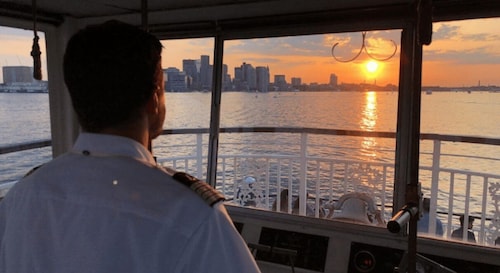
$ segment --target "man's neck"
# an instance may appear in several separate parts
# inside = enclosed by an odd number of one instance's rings
[[[125,137],[132,139],[142,144],[145,148],[149,150],[151,144],[150,143],[149,133],[148,129],[143,126],[139,124],[133,124],[135,125],[118,126],[107,128],[102,130],[98,133],[114,135]]]

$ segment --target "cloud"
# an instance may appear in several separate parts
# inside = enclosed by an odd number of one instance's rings
[[[437,29],[433,32],[432,37],[433,41],[438,40],[447,40],[457,38],[459,34],[460,27],[446,24],[440,24]]]
[[[468,41],[480,41],[484,42],[489,41],[498,41],[500,38],[500,34],[488,32],[480,32],[483,31],[481,28],[474,29],[474,32],[468,32],[468,30],[459,25],[454,25],[443,23],[441,24],[434,24],[438,27],[433,33],[433,41],[445,40]]]
[[[275,38],[249,39],[247,40],[229,41],[225,42],[225,53],[228,54],[263,54],[271,56],[289,56],[293,55],[310,56],[315,56],[322,55],[325,49],[328,50],[324,45],[322,35],[311,35],[307,36],[294,36]]]
[[[262,66],[266,64],[274,64],[282,62],[283,61],[279,58],[265,57],[243,57],[240,59],[244,60],[243,62],[251,64],[256,64],[253,66]]]
[[[435,30],[432,43],[429,47],[424,47],[424,61],[444,61],[455,64],[468,64],[472,65],[479,64],[500,64],[500,48],[497,46],[500,39],[500,31],[483,26],[484,21],[477,21],[473,20],[467,22],[467,25],[462,22],[442,23],[435,24]]]
[[[489,47],[480,47],[472,49],[466,50],[462,50],[446,49],[424,50],[424,61],[446,61],[450,63],[467,65],[478,64],[500,64],[500,55],[492,53]]]

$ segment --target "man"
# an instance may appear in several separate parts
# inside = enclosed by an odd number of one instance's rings
[[[423,211],[422,216],[423,217],[418,220],[417,231],[421,233],[429,233],[429,227],[430,217],[429,213],[430,209],[430,199],[428,198],[424,198],[423,201]],[[443,235],[443,226],[441,220],[436,218],[435,221],[436,221],[435,228],[435,234],[441,236]]]
[[[158,168],[148,148],[150,141],[160,134],[165,116],[165,101],[161,63],[162,44],[155,37],[132,26],[114,20],[100,25],[90,26],[80,31],[69,41],[64,58],[64,78],[83,131],[71,151],[38,168],[15,185],[0,204],[0,272],[30,273],[35,272],[104,272],[260,272],[246,245],[234,227],[217,193],[203,183],[198,185],[204,198],[182,183],[200,183],[188,176],[176,174],[181,182],[177,181],[165,169]]]
[[[461,240],[463,239],[464,225],[464,215],[461,215],[459,219],[460,223],[460,228],[456,229],[452,232],[451,237],[456,239]],[[476,241],[474,233],[471,230],[473,226],[474,217],[470,216],[468,218],[468,226],[466,232],[467,236],[467,240],[468,242],[475,243]]]

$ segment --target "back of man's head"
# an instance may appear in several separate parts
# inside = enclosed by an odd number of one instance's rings
[[[428,198],[424,198],[423,201],[423,206],[422,204],[424,211],[429,212],[430,210],[430,199]]]
[[[460,221],[461,226],[463,226],[465,218],[466,217],[462,214],[459,219]],[[474,217],[473,216],[469,216],[468,219],[468,223],[470,224],[474,221]]]
[[[157,75],[161,58],[162,45],[156,37],[134,26],[117,21],[109,21],[104,24],[89,26],[75,34],[68,43],[64,58],[64,79],[70,93],[73,105],[84,130],[91,132],[98,132],[104,129],[125,123],[136,117],[138,109],[142,108],[160,83],[157,83]]]

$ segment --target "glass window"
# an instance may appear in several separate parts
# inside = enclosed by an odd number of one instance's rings
[[[211,100],[211,89],[212,83],[214,42],[213,38],[197,39],[166,40],[162,41],[164,47],[162,59],[162,65],[164,70],[166,109],[166,117],[163,129],[169,130],[168,134],[163,135],[153,142],[153,151],[159,162],[166,166],[182,171],[190,173],[200,178],[206,179],[206,170],[208,154],[208,137],[207,130],[210,126]]]
[[[499,23],[500,18],[492,19],[469,20],[435,23],[432,45],[424,47],[422,84],[422,101],[421,132],[426,136],[421,142],[420,171],[420,180],[424,197],[431,199],[430,206],[431,221],[440,221],[443,228],[442,236],[435,230],[439,225],[425,223],[431,235],[437,233],[445,238],[451,238],[453,231],[460,227],[459,217],[464,214],[471,216],[472,228],[477,243],[493,245],[495,240],[500,234],[499,218],[500,212],[498,200],[500,195],[500,144],[498,140],[500,133],[500,79],[497,74],[500,69]]]
[[[234,202],[241,205],[317,217],[336,219],[347,218],[351,221],[373,225],[385,225],[377,217],[389,219],[391,213],[394,166],[395,135],[397,116],[397,88],[399,76],[399,52],[400,30],[380,31],[253,39],[224,41],[224,86],[221,105],[221,128],[233,128],[232,132],[220,134],[217,187]],[[345,193],[354,193],[342,198]]]
[[[50,147],[24,150],[18,145],[29,142],[39,142],[49,140],[51,136],[46,61],[45,36],[43,32],[38,32],[40,49],[42,53],[41,57],[42,65],[42,81],[33,79],[33,59],[30,54],[33,41],[33,31],[7,27],[0,27],[0,38],[2,45],[0,49],[0,64],[2,71],[0,79],[0,147],[7,148],[13,148],[15,152],[7,152],[3,149],[0,158],[2,165],[0,171],[0,183],[16,181],[34,167],[46,162],[51,158],[52,152]]]

